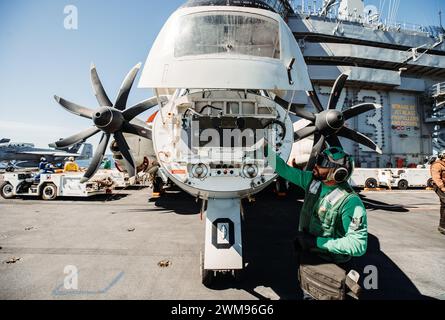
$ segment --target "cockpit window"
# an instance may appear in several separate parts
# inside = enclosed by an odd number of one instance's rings
[[[280,59],[280,46],[279,23],[272,19],[265,17],[247,13],[218,12],[202,13],[187,15],[181,18],[178,32],[175,44],[175,57],[180,57],[202,55],[242,55]]]

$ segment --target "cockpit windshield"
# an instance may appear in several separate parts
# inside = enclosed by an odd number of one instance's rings
[[[280,42],[279,23],[273,19],[262,16],[247,13],[223,12],[218,11],[192,14],[181,17],[179,31],[176,37],[175,46],[175,58],[190,56],[205,55],[242,55],[280,59]]]

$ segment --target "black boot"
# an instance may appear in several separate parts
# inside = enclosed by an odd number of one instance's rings
[[[445,206],[441,206],[440,215],[441,215],[440,219],[440,223],[438,229],[439,232],[445,235]]]

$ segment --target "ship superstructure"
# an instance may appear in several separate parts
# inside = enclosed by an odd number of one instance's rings
[[[306,61],[313,84],[323,103],[327,103],[332,85],[337,77],[343,72],[350,72],[350,76],[339,103],[344,109],[361,102],[374,102],[383,105],[381,109],[359,117],[348,124],[352,128],[364,133],[376,142],[383,151],[383,155],[377,155],[369,149],[344,140],[344,145],[350,153],[354,155],[360,167],[413,166],[421,163],[435,151],[445,148],[445,135],[444,126],[445,114],[443,110],[445,95],[445,46],[443,40],[443,27],[425,26],[394,22],[394,11],[385,20],[376,7],[368,5],[362,0],[342,0],[338,2],[328,0],[317,6],[315,1],[283,1],[290,4],[293,10],[287,13],[286,19],[299,44]],[[308,108],[312,106],[306,95],[302,93],[295,96],[294,102]]]

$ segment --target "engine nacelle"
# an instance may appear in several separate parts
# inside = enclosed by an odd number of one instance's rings
[[[136,173],[146,172],[156,165],[157,163],[152,140],[141,137],[136,135],[124,133],[124,136],[130,148],[133,157],[135,162]],[[120,172],[125,171],[125,164],[122,155],[117,146],[115,141],[112,141],[110,148],[112,152],[116,167]],[[138,119],[134,119],[133,122],[139,125],[144,126],[148,125],[142,121]]]

